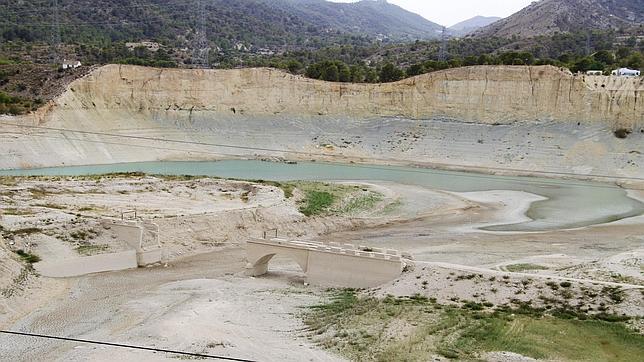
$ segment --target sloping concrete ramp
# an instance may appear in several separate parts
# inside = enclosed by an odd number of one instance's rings
[[[118,240],[126,244],[131,250],[115,253],[108,253],[91,256],[77,257],[68,259],[49,261],[42,261],[34,264],[34,268],[43,276],[55,278],[61,278],[72,277],[102,272],[117,271],[141,267],[161,262],[164,256],[164,250],[159,241],[159,226],[151,222],[136,220],[131,221],[112,219],[103,219],[101,222],[104,228],[111,230]]]
[[[269,261],[276,255],[285,256],[297,262],[307,277],[307,281],[313,284],[325,286],[353,288],[368,288],[378,286],[391,281],[400,276],[405,264],[404,257],[398,251],[359,247],[349,244],[342,245],[334,243],[326,244],[307,241],[289,241],[281,239],[250,239],[247,244],[247,276],[259,276],[267,273]]]

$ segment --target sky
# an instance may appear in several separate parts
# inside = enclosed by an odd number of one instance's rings
[[[427,0],[388,0],[388,2],[398,5],[408,10],[419,14],[431,21],[449,27],[459,22],[473,17],[478,15],[487,16],[491,16],[506,17],[516,12],[530,4],[533,0]],[[336,2],[354,2],[358,0],[328,0]]]

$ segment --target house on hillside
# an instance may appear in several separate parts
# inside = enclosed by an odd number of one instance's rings
[[[614,70],[613,70],[610,75],[617,76],[632,76],[637,77],[635,76],[640,76],[640,71],[627,68],[622,68]]]
[[[71,69],[75,69],[81,66],[82,65],[80,61],[76,60],[64,60],[62,64],[62,69],[64,70]]]

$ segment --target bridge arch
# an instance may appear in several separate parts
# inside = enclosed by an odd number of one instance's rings
[[[267,245],[248,244],[247,249],[247,255],[248,263],[246,267],[248,276],[259,276],[267,273],[269,262],[277,255],[286,257],[296,262],[305,274],[308,270],[308,264],[309,254],[308,250],[292,249]]]

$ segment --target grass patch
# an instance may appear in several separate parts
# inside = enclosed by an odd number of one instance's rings
[[[88,244],[86,245],[82,245],[78,247],[75,249],[77,253],[87,256],[92,255],[98,254],[102,252],[106,251],[109,249],[109,245],[92,245]]]
[[[8,208],[1,210],[1,213],[5,215],[21,216],[28,215],[33,215],[34,213],[33,211],[29,210],[23,210],[15,208]]]
[[[21,249],[15,251],[15,252],[21,259],[23,261],[29,264],[38,263],[41,259],[40,257],[34,254],[25,251]]]
[[[304,320],[314,340],[323,347],[337,351],[349,359],[386,361],[397,360],[426,360],[428,356],[439,354],[445,357],[461,360],[477,360],[484,352],[501,351],[510,351],[537,359],[598,361],[603,360],[638,360],[644,353],[644,336],[628,328],[623,322],[623,318],[612,318],[600,315],[595,316],[583,315],[577,312],[547,314],[545,310],[531,308],[528,303],[494,308],[475,302],[465,302],[462,307],[437,305],[435,301],[418,295],[404,298],[389,297],[382,299],[358,297],[353,290],[336,291],[329,303],[312,307],[305,312]]]
[[[382,199],[382,195],[369,191],[361,186],[300,181],[290,184],[295,188],[303,192],[304,198],[300,202],[300,212],[307,216],[325,215],[332,214],[343,214],[371,208]]]
[[[53,209],[62,210],[66,209],[66,207],[65,206],[51,203],[44,203],[42,204],[37,204],[33,205],[36,207],[40,207]]]
[[[14,176],[0,176],[0,185],[7,186],[16,186],[18,183],[17,178]]]
[[[399,211],[399,210],[403,204],[401,200],[399,199],[395,201],[386,205],[382,212],[384,215],[388,215],[393,213]]]
[[[42,232],[42,229],[35,227],[28,227],[30,228],[25,228],[13,230],[11,231],[7,231],[7,233],[16,236],[24,236],[31,235],[33,234]]]
[[[300,208],[300,212],[307,216],[313,216],[322,214],[326,212],[333,204],[335,200],[335,196],[329,192],[323,191],[305,191],[305,199],[302,206]]]
[[[91,229],[87,230],[85,230],[79,229],[81,230],[77,230],[70,232],[69,236],[74,240],[77,241],[81,241],[81,242],[93,239],[100,234],[96,231]]]
[[[370,193],[359,195],[356,197],[351,199],[342,209],[342,213],[354,213],[369,210],[374,208],[377,204],[383,200],[383,195],[372,192],[368,192]]]
[[[521,272],[525,271],[544,270],[548,270],[548,268],[540,265],[534,264],[525,263],[521,264],[514,264],[506,266],[506,270],[510,272]]]

